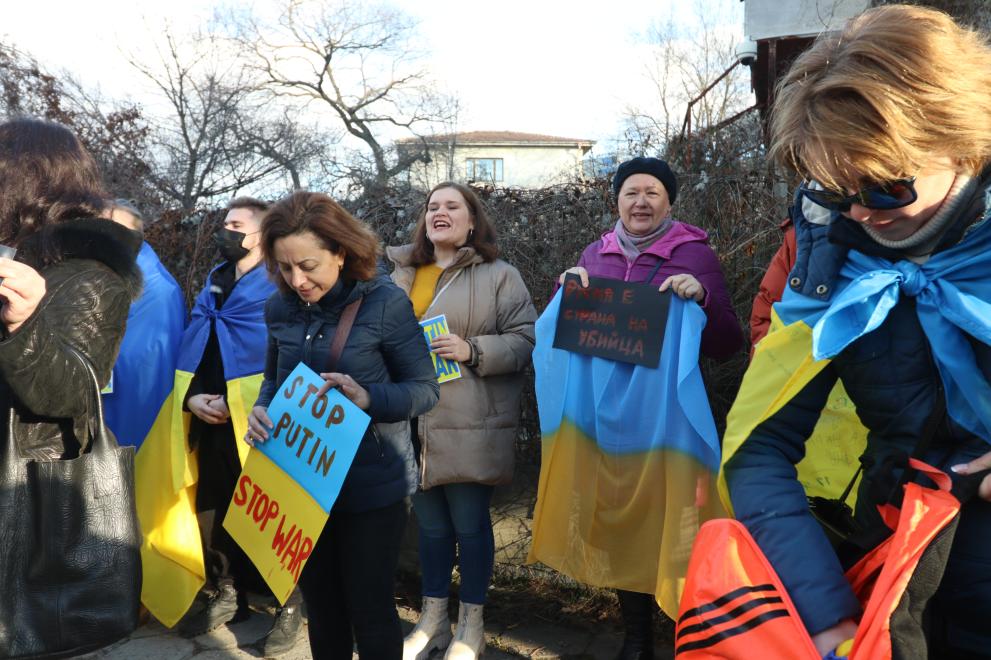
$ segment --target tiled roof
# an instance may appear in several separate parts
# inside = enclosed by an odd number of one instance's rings
[[[462,144],[495,143],[563,144],[583,144],[592,145],[595,141],[587,139],[561,137],[538,134],[508,131],[472,131],[453,134],[442,134],[423,137],[429,143],[448,143],[453,136],[455,143]],[[397,142],[416,142],[419,138],[403,138]]]

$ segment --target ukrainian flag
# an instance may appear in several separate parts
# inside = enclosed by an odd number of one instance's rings
[[[186,319],[186,309],[181,289],[148,243],[143,243],[136,262],[142,273],[144,285],[141,297],[130,306],[126,330],[112,374],[111,382],[103,394],[105,421],[121,445],[134,445],[139,447],[148,434],[163,403],[173,388],[173,377]]]
[[[776,304],[772,310],[771,331],[758,344],[728,417],[723,443],[723,462],[728,461],[758,425],[771,417],[796,395],[828,364],[829,360],[814,360],[812,353],[812,326],[823,311],[803,302],[798,295],[785,291],[786,305]],[[806,445],[805,457],[795,468],[807,495],[838,499],[854,477],[866,445],[867,432],[841,382],[837,382]],[[728,511],[732,510],[724,475],[721,471],[719,481],[720,496]],[[858,490],[852,488],[845,502],[854,509]]]
[[[700,336],[707,320],[699,305],[672,297],[660,362],[655,369],[572,353],[552,347],[562,293],[558,292],[536,324],[537,342],[533,356],[542,439],[542,461],[529,562],[540,561],[580,582],[596,586],[652,593],[668,616],[675,616],[695,535],[702,522],[725,515],[713,490],[720,461],[719,441],[698,365]]]
[[[267,345],[267,331],[264,321],[264,305],[275,289],[263,267],[257,267],[241,278],[222,307],[218,309],[208,285],[198,296],[180,347],[172,391],[163,405],[144,444],[136,456],[136,491],[138,514],[144,534],[142,550],[143,574],[142,602],[157,619],[171,628],[185,614],[205,580],[202,546],[195,512],[197,460],[188,443],[189,413],[183,411],[183,403],[191,381],[201,360],[213,325],[217,335],[227,383],[227,400],[242,465],[250,448],[242,441],[247,429],[247,416],[257,397],[261,384]]]
[[[819,301],[788,290],[774,307],[775,327],[759,344],[728,418],[724,444],[724,460],[729,460],[757,426],[775,414],[810,382],[834,357],[859,338],[879,328],[902,296],[914,297],[916,313],[927,338],[944,389],[949,417],[962,428],[991,443],[991,384],[976,362],[975,343],[991,346],[991,211],[980,221],[972,225],[958,244],[936,253],[922,265],[905,260],[892,262],[851,250],[836,279],[830,300]],[[865,446],[866,432],[852,413],[840,419],[821,418],[799,469],[799,476],[826,472],[835,492],[849,482]],[[724,476],[720,476],[720,492],[728,507],[729,499]],[[824,424],[837,424],[830,433],[819,435]],[[830,406],[846,402],[837,402],[838,391],[834,390]]]

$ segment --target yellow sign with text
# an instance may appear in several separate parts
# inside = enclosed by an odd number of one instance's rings
[[[223,524],[230,534],[252,560],[280,603],[284,604],[292,592],[328,518],[328,513],[291,477],[258,450],[251,450],[248,455]]]
[[[462,377],[461,368],[458,362],[441,357],[431,351],[431,356],[437,377],[438,383],[442,384]],[[430,318],[420,321],[428,348],[434,339],[442,335],[446,335],[450,332],[445,314]]]

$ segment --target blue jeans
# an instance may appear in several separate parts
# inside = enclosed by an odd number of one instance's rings
[[[412,500],[419,527],[419,548],[422,576],[422,596],[447,598],[457,550],[461,579],[460,601],[472,604],[484,604],[494,562],[494,539],[489,510],[493,487],[475,483],[456,483],[439,486],[414,494]]]

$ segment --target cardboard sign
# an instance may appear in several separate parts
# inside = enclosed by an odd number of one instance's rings
[[[231,501],[224,526],[252,560],[281,603],[290,595],[327,519],[370,421],[368,415],[335,389],[325,395],[315,396],[325,381],[301,362],[285,380],[267,411],[274,425],[267,441],[250,451]]]
[[[279,602],[284,604],[297,584],[300,575],[328,519],[328,513],[297,483],[259,451],[251,450],[248,455],[223,524],[255,565]]]
[[[562,289],[562,298],[553,347],[578,353],[655,368],[658,366],[670,302],[671,291],[661,293],[652,285],[625,282],[603,278],[589,278],[589,287],[582,287],[578,276],[568,275]]]
[[[430,355],[433,361],[438,382],[442,384],[462,377],[460,363],[440,357],[431,351]],[[450,333],[445,314],[420,321],[428,347],[433,340],[441,335]]]
[[[318,398],[314,396],[326,381],[301,362],[288,376],[268,408],[268,414],[274,425],[267,442],[259,445],[259,450],[295,480],[327,511],[332,507],[370,420],[367,414],[335,389]]]

